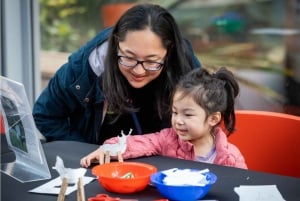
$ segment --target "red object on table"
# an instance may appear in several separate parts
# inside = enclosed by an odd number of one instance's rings
[[[110,197],[109,195],[105,194],[98,194],[94,197],[92,197],[88,198],[88,201],[139,201],[136,199],[122,199],[118,197]]]

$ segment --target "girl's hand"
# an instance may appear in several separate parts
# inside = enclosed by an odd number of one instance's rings
[[[93,161],[99,161],[99,164],[104,164],[104,152],[100,149],[102,148],[98,148],[98,149],[89,154],[81,159],[80,161],[80,165],[85,168],[89,167]]]

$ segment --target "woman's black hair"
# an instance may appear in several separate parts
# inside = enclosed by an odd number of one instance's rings
[[[181,93],[181,97],[191,96],[196,103],[203,108],[206,114],[206,119],[210,115],[216,112],[220,112],[226,129],[229,136],[235,129],[235,110],[234,112],[235,99],[239,93],[239,87],[238,83],[235,79],[231,71],[227,70],[225,67],[221,67],[215,74],[211,74],[205,69],[196,69],[192,71],[182,78],[179,82],[174,93],[179,90]],[[220,121],[218,125],[223,121]]]
[[[108,50],[105,69],[103,73],[102,85],[106,100],[109,104],[110,109],[117,113],[123,113],[135,111],[138,108],[132,108],[128,100],[132,99],[130,92],[131,87],[128,82],[119,70],[117,57],[118,45],[120,41],[124,41],[126,34],[130,31],[138,31],[148,28],[161,38],[163,45],[167,49],[167,54],[162,71],[159,77],[150,83],[154,86],[153,97],[154,95],[155,107],[161,119],[167,114],[170,119],[170,114],[165,110],[168,110],[171,99],[171,95],[174,88],[180,77],[188,72],[192,69],[192,55],[188,53],[187,41],[184,40],[174,19],[170,13],[165,9],[158,5],[150,4],[138,4],[130,9],[123,14],[114,27],[111,35],[109,39]]]

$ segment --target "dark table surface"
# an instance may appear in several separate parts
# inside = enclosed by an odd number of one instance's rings
[[[216,174],[218,178],[217,182],[212,187],[207,195],[203,199],[209,199],[223,201],[237,201],[240,199],[233,189],[241,185],[277,185],[278,189],[286,201],[300,201],[300,179],[291,177],[264,173],[240,169],[214,165],[197,162],[178,159],[159,156],[151,156],[153,157],[148,157],[126,160],[129,161],[137,161],[151,164],[162,170],[173,168],[189,168],[202,169],[207,168]],[[43,144],[45,154],[52,177],[51,179],[58,177],[58,173],[51,167],[55,165],[56,156],[59,156],[63,159],[65,167],[74,168],[80,168],[79,159],[97,148],[97,145],[75,142],[57,141]],[[41,194],[29,193],[28,191],[41,185],[49,181],[49,180],[36,181],[32,182],[22,183],[1,172],[1,201],[56,201],[58,196]],[[99,184],[97,180],[95,180],[85,186],[85,190],[86,198],[95,196],[96,194],[103,193],[123,198],[134,198],[139,200],[148,201],[163,198],[154,187],[149,186],[143,191],[133,194],[116,194],[105,191]],[[14,159],[14,154],[11,152],[1,153],[1,163],[12,162]],[[76,192],[73,192],[65,198],[65,200],[76,201],[77,197]],[[91,172],[91,168],[89,168],[85,176],[92,176]]]

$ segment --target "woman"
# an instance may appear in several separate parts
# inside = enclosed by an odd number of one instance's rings
[[[193,68],[200,67],[200,63],[195,56],[190,44],[183,39],[174,19],[168,11],[158,5],[146,4],[141,4],[133,7],[123,14],[114,27],[102,31],[96,37],[70,56],[68,62],[59,69],[51,80],[34,105],[33,114],[37,127],[48,141],[59,140],[74,140],[97,144],[101,144],[107,139],[114,136],[122,131],[127,132],[132,128],[134,134],[155,132],[170,125],[170,113],[168,109],[171,93],[179,78]]]

